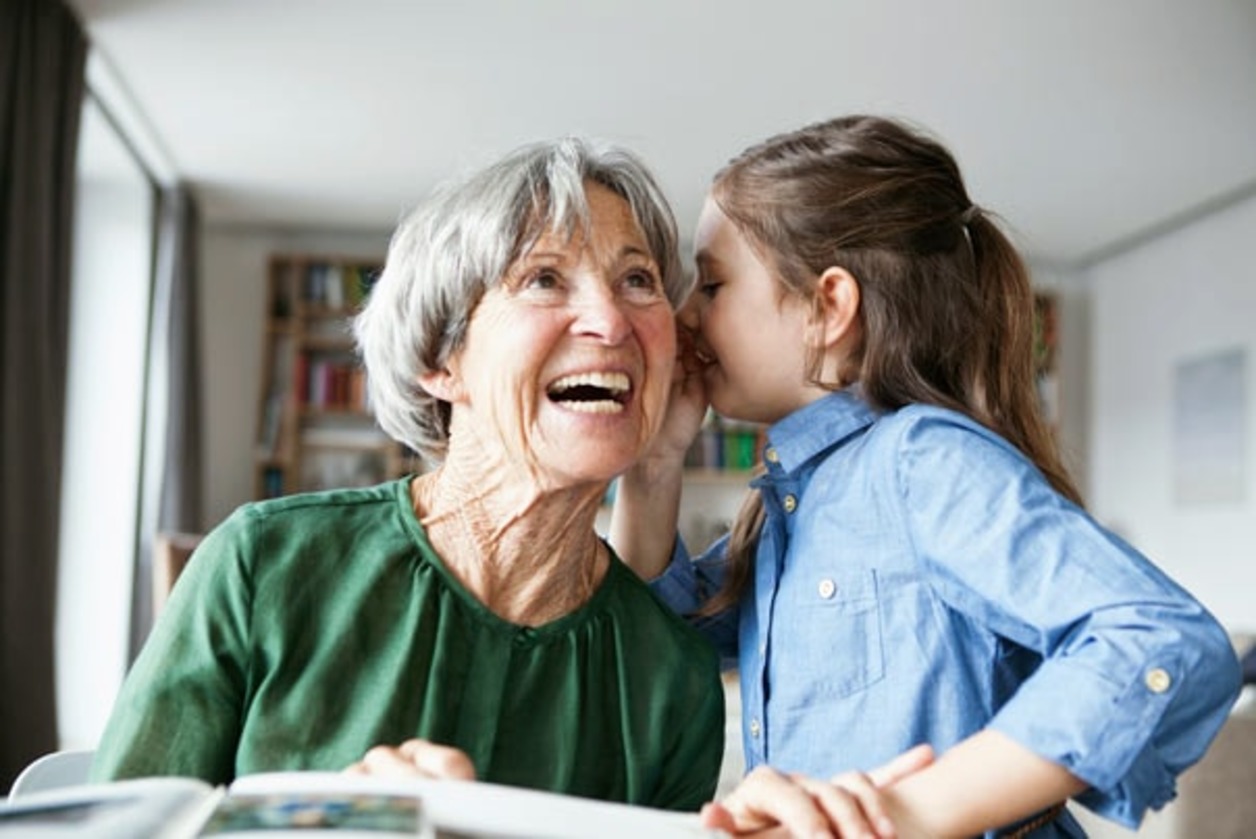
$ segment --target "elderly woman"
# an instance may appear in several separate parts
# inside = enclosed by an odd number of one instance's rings
[[[628,153],[570,139],[525,148],[458,184],[442,189],[402,223],[390,246],[386,267],[355,327],[381,427],[434,465],[426,474],[366,489],[338,490],[244,505],[204,540],[128,678],[96,755],[93,775],[99,779],[152,774],[186,774],[217,782],[262,770],[355,768],[389,772],[388,761],[424,763],[436,743],[469,760],[475,776],[491,781],[666,808],[695,809],[713,793],[722,751],[723,699],[713,650],[660,603],[596,534],[593,522],[609,481],[641,455],[661,424],[676,354],[673,307],[687,292],[671,213],[646,169]]]

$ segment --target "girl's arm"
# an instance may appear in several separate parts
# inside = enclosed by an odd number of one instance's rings
[[[609,540],[620,558],[641,577],[648,581],[660,575],[671,561],[677,532],[685,454],[700,429],[708,404],[700,372],[691,358],[692,352],[687,334],[682,328],[678,333],[679,355],[674,368],[674,376],[666,413],[662,425],[649,449],[636,464],[619,477],[609,534]]]
[[[886,811],[896,826],[899,839],[915,836],[928,837],[965,837],[1012,824],[1042,811],[1077,794],[1086,788],[1086,784],[1059,765],[1035,754],[997,731],[985,730],[960,743],[939,757],[933,765],[905,778],[884,792]]]
[[[1042,662],[995,713],[979,743],[1007,741],[1086,782],[1078,799],[1093,811],[1125,825],[1136,827],[1147,809],[1159,808],[1174,796],[1174,778],[1201,756],[1226,717],[1238,689],[1237,665],[1229,639],[1215,618],[1195,599],[1146,558],[1050,487],[1042,475],[1005,441],[967,421],[921,411],[906,421],[896,451],[900,509],[921,573],[938,599],[996,637],[1040,656]],[[1013,801],[995,786],[976,791],[994,806]],[[1060,787],[1048,785],[1044,791],[1055,795]]]
[[[683,449],[679,459],[664,457],[650,458],[637,463],[618,478],[608,537],[617,554],[642,579],[648,581],[661,575],[671,560],[677,535],[683,472]]]

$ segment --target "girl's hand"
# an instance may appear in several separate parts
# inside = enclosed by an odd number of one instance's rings
[[[668,402],[657,432],[638,461],[620,475],[608,536],[620,558],[644,580],[652,580],[667,569],[675,548],[685,456],[700,428],[707,408],[707,395],[703,380],[703,364],[695,349],[693,333],[677,319],[677,350]]]
[[[369,750],[361,760],[347,767],[344,772],[348,774],[400,777],[418,777],[455,780],[475,780],[475,769],[469,757],[460,750],[419,739],[411,739],[396,747],[376,746]]]
[[[825,782],[797,774],[784,775],[768,767],[757,767],[723,802],[706,804],[701,813],[702,824],[736,835],[817,837],[822,836],[904,839],[911,832],[900,832],[883,797],[883,791],[901,779],[929,765],[933,760],[933,750],[925,744],[909,750],[883,766],[868,773],[850,772]]]

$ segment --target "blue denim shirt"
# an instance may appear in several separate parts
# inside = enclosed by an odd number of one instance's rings
[[[747,768],[763,763],[824,778],[849,768],[869,769],[917,743],[930,742],[939,752],[988,726],[1062,766],[1092,786],[1077,798],[1092,810],[1130,827],[1174,796],[1176,775],[1202,756],[1240,690],[1238,663],[1224,630],[1205,608],[1143,556],[1052,489],[1037,468],[1005,440],[957,412],[917,405],[878,416],[851,390],[825,396],[769,428],[765,475],[752,481],[764,498],[766,518],[757,551],[752,587],[735,610],[694,622],[740,670]],[[690,613],[723,582],[725,537],[693,562],[679,543],[671,565],[652,587],[675,611]],[[1034,836],[1084,835],[1069,815]]]

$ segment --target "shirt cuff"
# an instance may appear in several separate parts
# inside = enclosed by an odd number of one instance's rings
[[[674,544],[672,556],[669,564],[661,574],[649,582],[650,589],[674,611],[680,614],[687,614],[696,610],[699,605],[697,595],[698,588],[696,575],[687,549],[679,535]]]
[[[1174,775],[1151,745],[1162,718],[1182,687],[1181,668],[1176,657],[1170,657],[1145,667],[1122,686],[1112,683],[1111,674],[1100,675],[1081,664],[1049,658],[992,720],[990,726],[1041,756],[1059,764],[1092,787],[1077,799],[1099,814],[1130,827],[1137,827],[1146,809],[1160,807],[1175,795]]]

